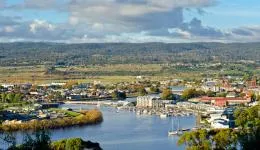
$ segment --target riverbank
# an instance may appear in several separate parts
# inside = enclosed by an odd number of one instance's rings
[[[81,114],[74,117],[68,117],[53,119],[33,120],[19,123],[15,124],[4,124],[0,125],[0,131],[18,131],[23,130],[21,131],[30,130],[34,130],[49,129],[53,129],[69,127],[73,126],[92,125],[101,123],[103,120],[103,116],[101,112],[101,111],[94,109],[91,110],[83,111],[78,112]]]

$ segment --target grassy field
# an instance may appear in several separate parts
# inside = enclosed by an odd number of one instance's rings
[[[82,114],[74,111],[71,111],[65,110],[58,108],[51,108],[50,110],[58,112],[62,112],[66,114],[67,116],[72,117],[76,117]]]
[[[35,84],[47,83],[56,82],[64,82],[73,80],[80,82],[90,82],[99,81],[106,84],[106,83],[129,82],[137,81],[136,77],[137,75],[127,74],[133,72],[145,77],[145,79],[153,80],[157,81],[161,80],[165,80],[179,78],[197,78],[201,77],[201,72],[195,72],[195,70],[192,74],[189,72],[169,72],[162,70],[165,65],[157,64],[118,64],[116,65],[101,65],[79,66],[65,67],[67,68],[56,67],[55,70],[59,73],[46,73],[47,69],[43,66],[28,66],[6,67],[0,67],[0,83],[25,83],[29,82]],[[99,75],[95,75],[95,72],[101,72],[104,74]],[[122,75],[118,75],[119,71],[125,73]],[[151,74],[148,72],[152,72]]]

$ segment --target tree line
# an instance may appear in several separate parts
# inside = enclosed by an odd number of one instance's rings
[[[260,43],[98,43],[74,44],[52,43],[0,43],[0,66],[28,65],[53,64],[62,66],[75,65],[98,64],[124,64],[128,63],[139,64],[155,64],[181,62],[185,63],[214,62],[226,62],[244,60],[248,60],[259,61],[260,51],[259,52]]]
[[[21,144],[16,145],[16,137],[12,134],[9,133],[1,135],[2,140],[9,145],[8,150],[29,150],[33,149],[40,150],[80,150],[87,149],[98,150],[102,150],[102,149],[99,144],[100,143],[94,143],[90,141],[84,141],[83,139],[79,138],[75,138],[63,139],[56,141],[51,141],[50,134],[50,132],[46,130],[38,130],[31,133],[33,134],[26,133]]]

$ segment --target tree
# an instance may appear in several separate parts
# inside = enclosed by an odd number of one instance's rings
[[[138,90],[138,94],[139,96],[143,96],[148,94],[146,90],[144,89],[146,88],[139,88]]]
[[[215,97],[216,96],[216,92],[210,91],[210,90],[206,92],[206,95],[210,97]]]
[[[69,81],[62,87],[65,88],[72,90],[70,89],[72,89],[74,85],[78,85],[78,82],[76,81]]]
[[[236,125],[242,128],[237,134],[238,134],[238,141],[243,149],[247,149],[254,150],[258,149],[258,148],[260,141],[260,119],[259,115],[260,105],[257,105],[252,107],[246,108],[237,109],[235,112],[235,121]]]
[[[111,93],[111,97],[115,100],[120,99],[126,99],[126,93],[125,92],[117,91],[117,90]]]
[[[215,149],[220,150],[227,150],[227,149],[229,150],[236,149],[237,141],[236,143],[237,139],[237,134],[236,134],[229,129],[224,129],[222,130],[221,130],[214,135],[213,140],[215,144]]]
[[[185,89],[182,94],[181,98],[185,100],[189,100],[188,99],[200,96],[205,95],[205,92],[200,90],[196,91],[198,90],[191,88],[193,89]]]
[[[99,143],[94,143],[89,141],[85,141],[80,138],[71,138],[69,139],[63,139],[58,141],[52,142],[51,147],[52,150],[78,150],[89,149],[98,150],[102,150],[102,149],[99,145]]]
[[[185,148],[188,150],[210,150],[212,146],[212,142],[208,139],[208,135],[206,130],[197,130],[199,131],[186,132],[180,137],[178,141],[178,145],[184,145],[188,146]]]
[[[6,102],[7,100],[7,94],[5,93],[1,93],[0,97],[1,95],[1,100],[2,102]]]
[[[67,139],[66,141],[66,145],[65,149],[68,150],[80,150],[84,148],[83,145],[83,140],[79,138],[74,138],[72,139]]]
[[[178,145],[183,145],[183,144],[187,146],[186,149],[189,150],[212,150],[210,149],[219,150],[224,150],[228,149],[230,150],[234,150],[236,149],[237,141],[237,134],[230,129],[223,129],[219,130],[213,130],[209,131],[205,130],[200,130],[189,132],[184,133],[180,138],[178,141]]]
[[[223,92],[219,93],[218,94],[217,92],[216,97],[226,97],[227,93]]]
[[[50,133],[48,131],[42,130],[38,130],[34,132],[33,136],[32,136],[28,134],[27,133],[24,139],[23,138],[23,143],[15,148],[12,149],[16,150],[27,150],[31,149],[44,150],[50,150],[51,148],[50,146],[51,142],[50,137]]]
[[[236,125],[240,127],[245,128],[252,127],[252,126],[256,127],[260,125],[260,119],[258,115],[260,109],[260,105],[257,105],[246,109],[244,108],[240,108],[235,110],[234,115],[236,119],[235,120]]]
[[[171,90],[167,88],[168,89],[163,89],[161,96],[161,99],[166,100],[173,100],[174,97]]]
[[[23,95],[19,93],[16,93],[12,101],[13,102],[18,102],[22,100]]]
[[[260,101],[260,95],[257,95],[256,100],[256,101]]]
[[[159,88],[155,86],[151,86],[150,89],[151,92],[154,93],[158,93],[159,92]]]

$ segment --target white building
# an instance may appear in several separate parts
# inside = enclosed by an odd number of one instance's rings
[[[152,108],[161,107],[162,104],[160,99],[159,97],[149,96],[140,96],[138,97],[137,98],[137,103],[136,107],[147,107]]]

